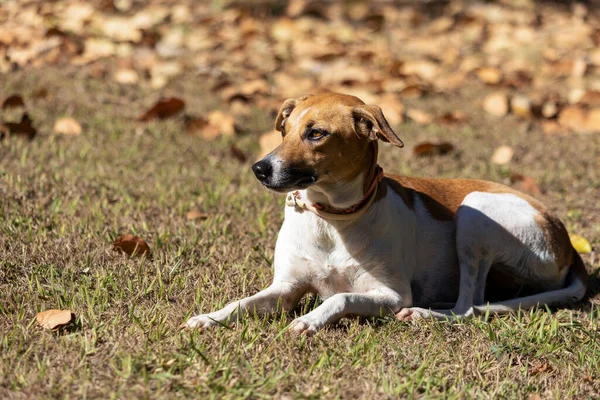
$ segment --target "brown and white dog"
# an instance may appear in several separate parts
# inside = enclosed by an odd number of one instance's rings
[[[296,332],[311,334],[347,315],[374,316],[395,313],[400,320],[419,317],[458,318],[481,312],[501,313],[541,305],[556,305],[580,300],[586,292],[587,274],[583,262],[572,246],[564,226],[538,201],[501,184],[478,180],[412,178],[383,174],[378,166],[378,139],[402,148],[403,143],[389,126],[380,108],[348,95],[328,93],[284,101],[275,124],[283,137],[282,145],[251,167],[259,181],[270,190],[288,194],[284,219],[275,248],[273,284],[255,295],[232,303],[218,311],[190,318],[185,326],[203,328],[234,320],[247,312],[265,314],[276,312],[280,303],[284,310],[292,310],[306,292],[318,293],[324,302],[311,312],[294,320],[289,328]],[[488,294],[495,292],[508,292],[516,287],[526,287],[529,294],[488,303]]]

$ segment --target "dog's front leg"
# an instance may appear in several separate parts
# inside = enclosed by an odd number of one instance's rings
[[[291,323],[290,328],[294,333],[302,333],[310,335],[321,329],[326,325],[337,321],[341,318],[347,315],[370,316],[374,317],[397,312],[401,309],[404,304],[401,297],[396,293],[390,290],[376,290],[364,293],[338,293],[327,299],[318,307],[309,313],[296,319]]]
[[[264,315],[270,314],[276,311],[280,301],[282,306],[285,311],[292,310],[306,291],[301,285],[288,282],[278,281],[272,284],[267,288],[254,295],[231,303],[222,309],[208,314],[201,314],[190,318],[184,326],[192,328],[205,328],[217,326],[221,323],[225,323],[229,321],[235,321],[244,314],[256,312],[257,314]]]

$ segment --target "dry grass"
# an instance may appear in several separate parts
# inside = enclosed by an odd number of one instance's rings
[[[214,309],[268,285],[275,238],[282,219],[283,199],[269,194],[256,183],[248,164],[241,164],[229,154],[229,141],[206,142],[183,133],[180,119],[149,125],[145,132],[136,134],[134,118],[154,100],[142,89],[123,89],[66,71],[25,71],[2,77],[0,91],[23,93],[40,134],[32,143],[11,138],[0,145],[0,398],[96,398],[261,397],[340,398],[443,397],[522,398],[536,392],[545,398],[594,397],[600,393],[599,287],[595,279],[590,290],[592,297],[576,310],[537,311],[483,321],[402,323],[389,319],[347,320],[310,338],[291,338],[284,329],[294,316],[283,314],[271,320],[251,319],[233,328],[204,332],[182,332],[177,328],[190,314]],[[490,152],[499,144],[509,144],[517,150],[513,169],[536,179],[547,192],[540,198],[561,216],[569,230],[587,237],[596,248],[600,242],[598,218],[600,136],[546,137],[509,116],[501,123],[470,109],[470,123],[456,129],[406,124],[397,130],[409,148],[422,140],[444,139],[453,142],[460,151],[432,159],[411,158],[409,150],[383,149],[381,163],[386,170],[411,175],[482,178],[506,182],[509,171],[489,165]],[[110,250],[110,244],[118,234],[131,232],[145,238],[154,250],[153,260],[130,260]],[[43,331],[33,322],[36,312],[51,308],[71,308],[77,316],[75,325],[62,332]],[[211,105],[197,79],[190,75],[177,81],[165,92],[183,97],[192,111],[202,111]],[[273,118],[257,110],[245,121],[244,132],[237,144],[252,159],[258,151],[255,134],[269,128]],[[476,95],[465,92],[458,98],[427,97],[413,103],[435,114],[458,107]],[[60,116],[72,116],[85,124],[81,137],[58,137],[50,134],[53,121]],[[184,214],[194,205],[211,215],[206,221],[187,221]],[[594,255],[584,257],[590,271],[597,271],[600,263]],[[35,100],[31,94],[43,86],[53,97]],[[298,314],[315,305],[307,301]]]

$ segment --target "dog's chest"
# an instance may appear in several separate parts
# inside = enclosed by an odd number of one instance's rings
[[[367,272],[364,268],[364,264],[356,256],[363,253],[359,247],[353,245],[352,233],[347,230],[343,230],[343,235],[331,225],[313,215],[294,215],[289,220],[287,215],[285,224],[294,228],[292,233],[286,229],[281,233],[287,235],[291,234],[295,236],[293,240],[285,240],[282,244],[287,245],[298,261],[293,267],[293,275],[308,282],[312,290],[324,298],[330,297],[334,294],[342,292],[356,292],[367,290],[365,285]]]

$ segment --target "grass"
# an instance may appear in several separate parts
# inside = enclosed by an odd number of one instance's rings
[[[403,323],[388,318],[369,320],[347,319],[311,338],[290,336],[284,331],[294,315],[281,314],[271,319],[250,318],[234,327],[202,332],[179,331],[179,325],[193,314],[214,309],[269,285],[275,238],[282,219],[282,199],[263,190],[251,174],[250,162],[240,163],[229,153],[230,139],[209,142],[184,134],[180,117],[138,128],[134,120],[157,96],[143,88],[121,88],[70,70],[17,71],[0,79],[2,94],[21,92],[40,135],[31,142],[11,138],[0,145],[0,398],[353,398],[438,397],[523,398],[535,393],[544,398],[596,397],[600,393],[599,286],[596,278],[584,303],[573,310],[539,310],[485,320]],[[600,136],[547,137],[511,116],[499,121],[485,116],[474,106],[468,110],[469,122],[457,128],[405,124],[396,130],[410,148],[421,141],[441,139],[453,142],[459,151],[432,159],[411,158],[410,150],[382,149],[381,163],[387,171],[412,175],[480,178],[506,182],[510,171],[488,164],[493,148],[504,143],[516,148],[513,170],[535,178],[546,192],[540,198],[563,219],[569,231],[583,235],[596,247],[600,242],[598,204]],[[188,111],[200,113],[217,106],[203,96],[203,86],[191,75],[175,81],[163,94],[185,98]],[[235,142],[252,160],[258,152],[257,133],[270,128],[273,117],[256,110],[242,123],[244,133]],[[111,250],[111,241],[124,232],[139,235],[152,246],[153,259],[129,259]],[[73,326],[58,332],[42,331],[35,322],[35,313],[52,308],[71,308],[77,317]],[[427,97],[411,104],[436,114],[474,103],[480,94],[463,91],[459,98]],[[54,119],[70,115],[85,125],[82,137],[62,137],[51,134]],[[186,221],[185,214],[194,206],[210,215],[206,220]],[[594,254],[583,257],[591,273],[598,270],[600,262]],[[305,301],[295,312],[300,315],[315,306],[315,301]],[[38,100],[32,93],[45,87],[52,97]]]

